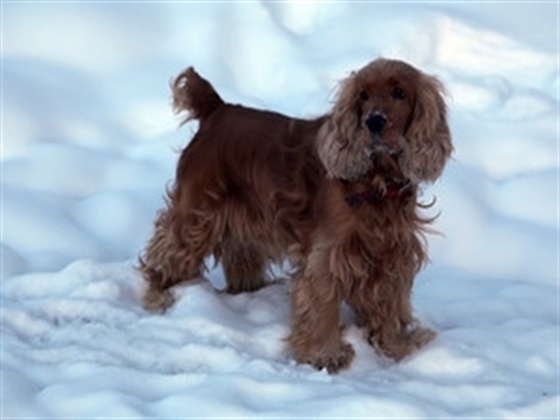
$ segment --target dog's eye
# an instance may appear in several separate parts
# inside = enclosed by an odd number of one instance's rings
[[[404,100],[406,97],[406,93],[403,88],[397,86],[393,88],[392,94],[393,98],[400,100]]]
[[[364,101],[368,100],[369,99],[369,95],[367,91],[363,90],[362,90],[359,95],[361,100]]]

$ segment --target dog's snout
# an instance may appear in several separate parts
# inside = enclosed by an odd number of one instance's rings
[[[387,121],[385,116],[383,114],[379,113],[375,113],[369,115],[366,120],[365,123],[367,127],[371,133],[379,133],[383,130],[385,126]]]

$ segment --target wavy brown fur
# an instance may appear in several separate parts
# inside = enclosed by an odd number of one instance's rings
[[[139,263],[148,283],[145,304],[150,310],[163,310],[173,303],[172,286],[197,278],[204,270],[204,259],[211,254],[222,263],[230,293],[256,290],[266,284],[268,263],[289,259],[294,268],[291,296],[291,332],[287,340],[295,360],[334,372],[349,366],[354,354],[352,347],[343,341],[340,323],[340,305],[344,300],[353,308],[368,340],[377,351],[396,360],[402,359],[434,338],[433,331],[419,326],[412,313],[410,298],[414,277],[427,259],[422,235],[430,221],[418,215],[418,184],[423,181],[432,182],[439,176],[452,150],[441,86],[437,80],[400,61],[377,59],[344,81],[331,114],[316,119],[304,120],[225,103],[209,83],[190,68],[180,74],[172,85],[175,110],[200,120],[199,130],[180,156],[175,182],[168,193],[167,204],[157,217],[154,234]],[[405,194],[388,195],[389,184],[403,180],[411,182]],[[349,198],[365,195],[377,198],[355,206],[348,205]],[[372,130],[371,115],[383,115],[384,121],[380,130]]]

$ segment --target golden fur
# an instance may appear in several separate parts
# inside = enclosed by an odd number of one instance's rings
[[[441,83],[402,61],[377,59],[344,80],[331,113],[315,119],[306,120],[225,103],[210,84],[189,67],[172,84],[175,110],[200,121],[198,132],[182,153],[177,168],[175,183],[168,192],[166,206],[158,215],[153,236],[140,260],[141,269],[148,284],[144,305],[150,310],[163,310],[173,303],[172,287],[203,274],[205,257],[212,255],[223,265],[228,291],[234,293],[256,290],[266,285],[268,264],[288,259],[294,268],[291,295],[291,333],[286,340],[296,361],[335,372],[350,365],[354,354],[352,347],[343,341],[340,323],[340,305],[344,300],[353,309],[368,341],[380,353],[398,361],[434,338],[432,330],[420,327],[412,313],[410,298],[414,277],[427,259],[422,234],[429,221],[419,216],[418,185],[422,182],[433,182],[441,173],[452,150]]]

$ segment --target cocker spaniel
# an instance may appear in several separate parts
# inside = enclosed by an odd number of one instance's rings
[[[349,366],[354,356],[353,346],[344,341],[341,325],[341,303],[345,302],[352,308],[368,342],[380,353],[398,361],[432,340],[436,333],[420,326],[413,314],[410,300],[414,277],[427,260],[423,234],[431,220],[420,215],[419,184],[436,181],[453,149],[447,122],[442,83],[400,60],[377,59],[343,80],[331,114],[308,120],[226,103],[208,82],[189,67],[172,82],[174,111],[188,111],[188,119],[197,119],[200,123],[197,133],[182,153],[177,166],[175,183],[167,192],[166,207],[158,213],[153,236],[140,260],[140,267],[148,284],[144,302],[149,310],[163,310],[173,303],[172,286],[200,277],[205,269],[205,258],[211,255],[222,264],[227,282],[227,291],[233,293],[253,291],[267,285],[269,264],[289,260],[292,267],[291,310],[291,332],[286,341],[295,360],[333,373]]]

